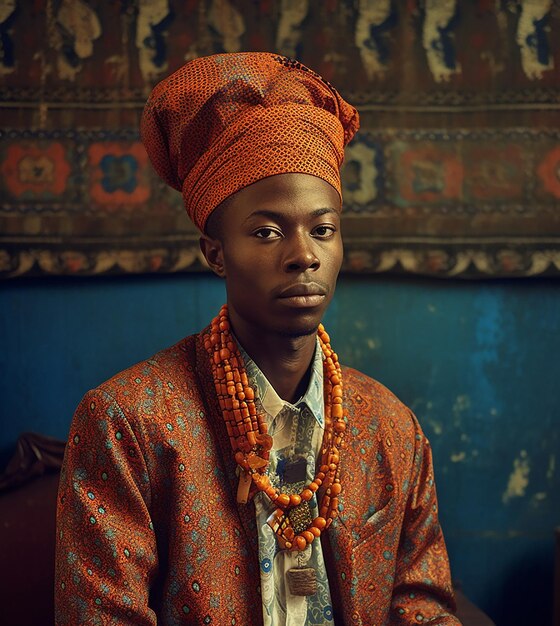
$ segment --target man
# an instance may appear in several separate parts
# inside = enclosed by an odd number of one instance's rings
[[[255,624],[300,626],[306,624],[456,624],[447,557],[439,523],[429,445],[412,413],[380,384],[355,371],[341,368],[320,321],[331,299],[342,260],[340,170],[344,146],[358,129],[358,115],[327,82],[299,63],[266,52],[210,56],[190,62],[156,87],[147,103],[142,124],[142,137],[155,168],[165,181],[182,192],[188,214],[201,231],[201,248],[211,269],[226,281],[227,302],[208,328],[120,374],[85,396],[72,423],[60,490],[56,596],[58,624]]]

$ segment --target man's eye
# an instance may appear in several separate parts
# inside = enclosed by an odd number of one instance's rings
[[[327,225],[323,225],[316,227],[313,231],[313,235],[323,238],[329,237],[333,235],[335,232],[335,228],[331,226]]]
[[[274,239],[280,237],[280,233],[272,228],[264,227],[266,228],[261,228],[255,231],[254,235],[258,238],[267,239]]]

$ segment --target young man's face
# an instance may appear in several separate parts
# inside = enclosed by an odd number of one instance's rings
[[[214,252],[206,255],[213,269],[226,280],[228,304],[232,321],[260,332],[292,336],[299,336],[314,333],[333,295],[342,260],[343,250],[340,229],[340,198],[334,188],[322,179],[307,174],[283,174],[265,178],[233,195],[225,204],[219,217],[219,233]]]

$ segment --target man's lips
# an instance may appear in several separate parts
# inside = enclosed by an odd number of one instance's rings
[[[278,299],[282,304],[293,307],[301,308],[314,307],[322,304],[327,294],[327,289],[323,286],[314,282],[308,283],[297,283],[284,288],[278,293]]]
[[[311,282],[307,283],[297,283],[284,288],[279,292],[278,297],[281,298],[285,298],[301,296],[325,296],[327,292],[326,288],[315,282]]]

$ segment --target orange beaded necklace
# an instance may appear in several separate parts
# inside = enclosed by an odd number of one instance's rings
[[[211,361],[215,389],[235,458],[241,472],[238,494],[238,502],[247,502],[251,483],[259,490],[264,492],[277,507],[269,521],[283,549],[302,551],[329,526],[338,513],[338,499],[342,489],[339,477],[339,451],[342,446],[346,427],[342,403],[342,377],[337,355],[330,346],[330,339],[321,323],[318,328],[318,336],[324,359],[325,427],[321,451],[321,463],[314,479],[298,494],[281,493],[272,485],[266,472],[273,441],[268,433],[265,415],[257,411],[254,390],[249,384],[240,352],[231,334],[227,305],[223,305],[217,317],[212,320],[209,333],[205,337],[204,344]],[[301,506],[310,500],[320,487],[322,491],[318,516],[301,526]]]

